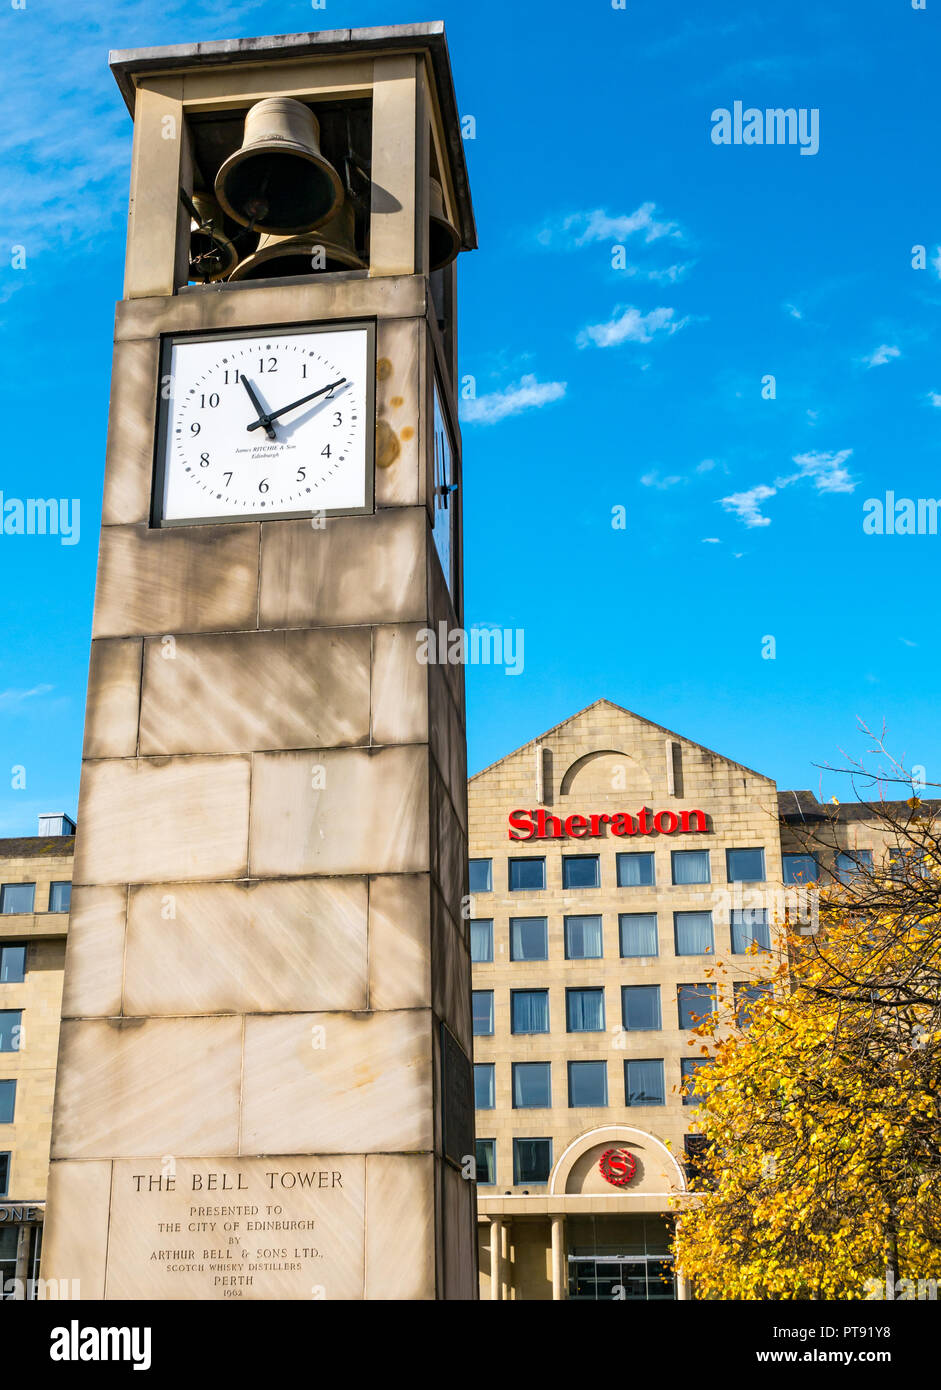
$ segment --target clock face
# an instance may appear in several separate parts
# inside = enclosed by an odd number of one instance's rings
[[[256,518],[363,512],[372,507],[372,455],[374,402],[371,325],[345,325],[341,327],[169,339],[163,369],[154,514],[158,525],[252,516]]]

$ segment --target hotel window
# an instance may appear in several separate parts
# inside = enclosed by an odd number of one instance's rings
[[[583,856],[563,856],[562,864],[563,870],[563,888],[569,890],[591,889],[600,887],[600,858],[594,854]]]
[[[714,1185],[708,1161],[707,1150],[709,1141],[704,1134],[688,1134],[684,1136],[685,1165],[688,1187],[692,1190],[703,1190]]]
[[[9,1191],[9,1183],[11,1160],[11,1152],[1,1152],[0,1157],[0,1198],[7,1198]],[[13,1238],[13,1246],[12,1255],[15,1259],[16,1242],[17,1234],[15,1228],[11,1227],[0,1231],[0,1240],[8,1234]],[[0,1245],[0,1263],[2,1263],[2,1254],[6,1254]]]
[[[486,1110],[493,1109],[495,1105],[495,1064],[474,1064],[475,1108],[479,1110]]]
[[[605,1032],[604,990],[599,988],[566,989],[567,1032]]]
[[[470,922],[470,932],[471,958],[472,963],[488,963],[493,961],[493,920],[479,920]]]
[[[0,946],[0,983],[21,983],[25,980],[26,957],[26,944],[9,944]]]
[[[510,918],[510,961],[548,960],[548,935],[546,918]]]
[[[514,1166],[514,1185],[533,1184],[540,1184],[548,1182],[552,1164],[552,1140],[548,1138],[514,1139],[513,1144]]]
[[[685,911],[674,913],[675,955],[702,955],[712,953],[714,946],[714,937],[711,911]]]
[[[14,1119],[16,1088],[16,1080],[0,1080],[0,1124],[12,1124]]]
[[[679,984],[677,991],[679,1028],[686,1030],[695,1029],[705,1018],[714,1014],[716,1003],[716,989],[715,984]]]
[[[568,1062],[569,1108],[594,1107],[603,1107],[608,1105],[607,1077],[607,1063],[603,1061]]]
[[[763,848],[750,848],[746,849],[726,849],[727,877],[729,882],[765,882],[765,857]]]
[[[565,942],[565,955],[568,960],[601,959],[603,955],[602,919],[600,915],[594,916],[566,916],[564,920]]]
[[[711,882],[709,850],[672,851],[672,880],[674,885],[705,884]]]
[[[496,1141],[492,1139],[476,1139],[476,1180],[479,1185],[494,1185],[496,1180],[496,1172],[495,1157]]]
[[[513,1063],[513,1108],[551,1108],[551,1070],[549,1062]]]
[[[0,1052],[16,1052],[20,1050],[22,1023],[22,1010],[0,1010]]]
[[[549,1032],[549,1003],[548,990],[537,990],[521,991],[513,990],[510,995],[511,1003],[511,1032],[515,1034],[540,1034]]]
[[[617,854],[617,887],[655,886],[655,858],[653,853],[632,852]]]
[[[683,1095],[682,1102],[684,1106],[694,1106],[700,1103],[695,1087],[695,1080],[697,1072],[702,1068],[713,1064],[714,1058],[689,1058],[681,1060],[681,1074]]]
[[[469,860],[469,889],[471,893],[492,891],[492,860],[488,858],[478,858]]]
[[[850,852],[844,852],[836,854],[835,875],[839,882],[846,884],[851,883],[854,878],[871,871],[872,863],[872,852],[868,850],[857,849]]]
[[[819,879],[819,865],[815,856],[811,854],[799,853],[786,853],[782,856],[783,866],[783,882],[791,884],[815,882]]]
[[[472,991],[473,1020],[473,1036],[488,1036],[493,1034],[494,1028],[494,1004],[493,991]]]
[[[734,954],[747,954],[753,946],[762,951],[771,951],[770,935],[770,928],[766,911],[757,909],[735,910],[731,911],[731,949]]]
[[[508,860],[508,881],[509,891],[543,891],[546,885],[545,858],[521,858]]]
[[[750,1006],[756,1002],[773,996],[773,990],[770,982],[753,983],[747,982],[735,982],[733,986],[735,1010],[738,1026],[743,1029],[747,1027],[750,1020]]]
[[[652,1031],[661,1029],[660,987],[653,985],[622,987],[622,1025],[626,1031]]]
[[[622,958],[655,957],[659,955],[657,913],[645,913],[643,914],[620,914],[619,919],[620,943],[620,954]]]
[[[50,886],[48,908],[49,912],[66,912],[70,910],[71,888],[71,882],[60,882],[52,882]]]
[[[626,1060],[624,1064],[625,1106],[665,1105],[664,1063],[662,1059]]]
[[[32,913],[34,909],[35,883],[18,883],[16,884],[5,884],[0,887],[0,915]]]

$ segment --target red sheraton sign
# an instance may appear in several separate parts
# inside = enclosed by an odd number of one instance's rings
[[[628,837],[638,835],[689,833],[708,833],[706,814],[701,810],[654,812],[644,806],[635,816],[627,813],[581,815],[571,814],[563,820],[543,809],[531,810],[516,809],[510,813],[508,838],[512,841],[525,841],[533,839],[596,838],[603,836],[606,825],[614,837]]]
[[[598,1167],[604,1178],[611,1184],[618,1187],[627,1186],[637,1173],[637,1163],[634,1154],[626,1147],[608,1148],[602,1155]]]

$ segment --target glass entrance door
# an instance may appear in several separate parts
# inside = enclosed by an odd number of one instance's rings
[[[575,1301],[642,1301],[675,1299],[675,1282],[672,1258],[610,1256],[587,1258],[583,1256],[569,1256],[569,1299]]]

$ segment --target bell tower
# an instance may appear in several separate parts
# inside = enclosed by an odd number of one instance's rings
[[[423,630],[462,626],[461,454],[456,405],[455,259],[477,242],[443,25],[428,23],[113,53],[111,67],[135,123],[124,297],[117,306],[110,417],[43,1266],[45,1280],[78,1280],[82,1299],[473,1299],[477,1292],[469,951],[466,919],[466,752],[463,669],[423,663]]]

